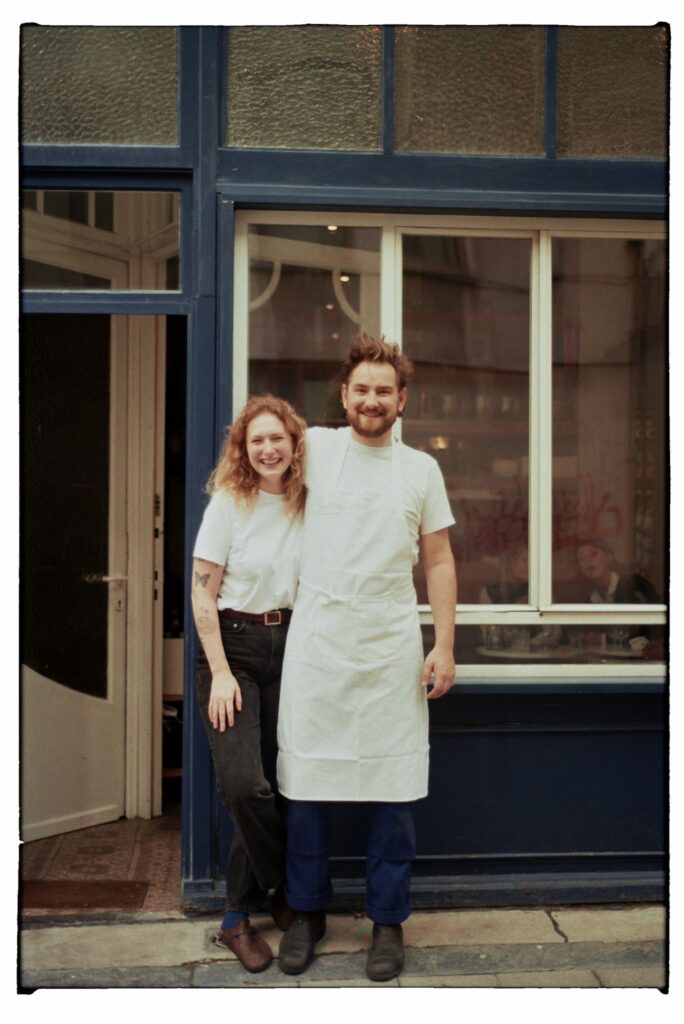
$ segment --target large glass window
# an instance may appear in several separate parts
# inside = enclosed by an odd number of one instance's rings
[[[21,266],[22,288],[29,289],[177,290],[179,286],[180,198],[177,192],[111,192],[46,190],[22,192],[21,237]]]
[[[235,338],[248,338],[247,346],[236,345],[235,407],[251,393],[275,391],[291,400],[310,424],[338,427],[346,422],[339,398],[339,367],[352,337],[361,329],[399,341],[416,366],[401,426],[403,442],[432,454],[442,469],[456,523],[449,531],[460,581],[456,661],[476,676],[596,673],[600,676],[663,674],[665,657],[666,547],[666,242],[654,225],[540,221],[338,214],[312,215],[243,213],[237,219],[238,269]],[[432,631],[425,579],[419,564],[414,571],[427,645]]]
[[[338,225],[332,223],[318,226],[274,225],[252,225],[249,234],[249,393],[275,392],[294,403],[310,425],[341,425],[344,417],[335,376],[352,338],[361,329],[377,334],[380,327],[380,229]]]
[[[553,399],[554,602],[646,604],[662,602],[665,589],[665,340],[666,255],[664,242],[633,239],[555,238],[553,245]]]
[[[456,522],[451,534],[459,569],[461,601],[468,603],[527,603],[528,545],[530,285],[531,239],[427,235],[405,235],[403,241],[403,348],[415,363],[416,372],[403,425],[403,441],[433,455],[442,466]],[[428,601],[422,573],[419,577],[419,598]]]

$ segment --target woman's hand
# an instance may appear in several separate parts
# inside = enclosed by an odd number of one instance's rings
[[[208,716],[214,728],[224,732],[226,728],[226,721],[229,727],[234,727],[235,713],[242,710],[242,700],[240,688],[237,681],[229,670],[213,677],[208,707]]]

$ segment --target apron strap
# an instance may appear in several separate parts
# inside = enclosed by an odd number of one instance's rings
[[[399,508],[403,511],[403,482],[401,460],[399,448],[401,442],[392,434],[390,448],[391,476],[391,489],[393,497]],[[335,465],[333,477],[333,488],[337,488],[340,481],[346,457],[351,445],[352,439],[351,428],[346,428],[344,441],[341,445]]]

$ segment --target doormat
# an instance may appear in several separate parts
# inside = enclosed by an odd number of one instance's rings
[[[149,886],[148,882],[122,880],[118,881],[41,880],[21,882],[21,905],[23,909],[111,909],[134,910],[141,909]]]

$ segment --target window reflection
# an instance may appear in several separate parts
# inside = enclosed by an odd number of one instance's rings
[[[665,587],[664,488],[665,474],[665,242],[630,239],[555,239],[553,246],[553,536],[554,540],[553,595],[555,602],[653,603],[663,599]]]
[[[179,258],[180,228],[179,224],[180,198],[176,192],[95,192],[72,190],[39,190],[24,193],[22,197],[21,241],[21,265],[22,287],[28,289],[59,290],[89,289],[106,290],[178,290],[178,280],[169,278],[167,271],[168,261]]]
[[[339,426],[346,424],[339,394],[338,370],[353,337],[362,329],[377,335],[380,329],[380,229],[331,225],[319,226],[275,225],[251,226],[249,237],[249,394],[271,391],[290,401],[311,425]]]
[[[612,624],[535,626],[507,624],[503,616],[500,624],[457,626],[455,645],[455,658],[457,666],[486,665],[491,666],[532,665],[537,664],[553,666],[568,665],[633,665],[662,664],[666,656],[666,628],[661,626],[635,624],[630,626]],[[434,626],[421,626],[425,655],[431,650],[435,642]]]
[[[403,348],[416,364],[403,426],[404,442],[431,453],[438,461],[444,474],[456,524],[450,531],[459,574],[459,602],[478,603],[485,587],[493,604],[502,602],[501,585],[513,554],[528,543],[529,415],[529,285],[530,243],[528,239],[421,236],[404,236],[404,307]],[[417,576],[419,600],[428,600],[421,570]]]

